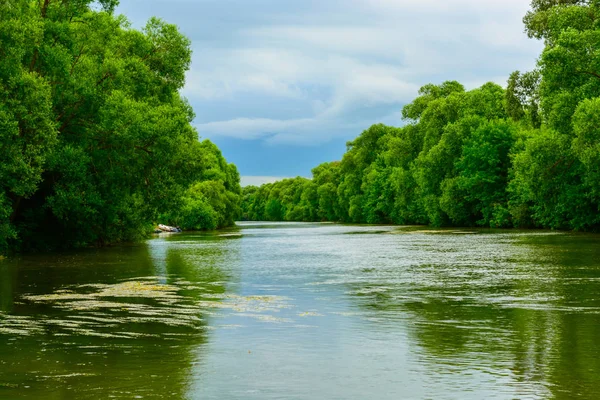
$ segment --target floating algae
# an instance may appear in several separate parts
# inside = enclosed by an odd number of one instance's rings
[[[312,311],[308,311],[306,312],[302,312],[298,314],[298,316],[303,317],[322,317],[325,315]]]
[[[88,300],[92,298],[103,298],[107,297],[118,298],[122,297],[151,298],[159,300],[163,302],[177,301],[182,298],[177,295],[178,287],[171,285],[157,284],[144,280],[138,280],[136,281],[127,281],[112,285],[106,284],[92,284],[82,285],[77,288],[90,288],[99,289],[99,291],[90,293],[79,293],[72,290],[61,289],[52,294],[23,296],[24,299],[36,302],[51,301]]]
[[[55,315],[51,318],[37,315],[38,328],[51,327],[57,336],[67,334],[127,339],[145,336],[157,336],[154,332],[150,335],[144,332],[144,326],[155,325],[164,326],[158,333],[170,328],[175,329],[182,328],[193,331],[200,330],[203,319],[200,315],[202,311],[191,298],[179,294],[181,288],[175,285],[162,284],[157,282],[165,277],[143,277],[133,280],[127,280],[114,284],[85,284],[61,289],[49,294],[39,295],[26,295],[21,298],[29,303],[49,305],[66,313],[62,318]],[[3,324],[3,328],[9,333],[19,327]]]
[[[37,322],[30,317],[8,315],[0,313],[0,335],[4,334],[18,336],[27,336],[44,332],[43,331],[43,325]]]
[[[51,317],[42,313],[36,315],[34,324],[31,317],[10,317],[0,315],[0,334],[29,335],[42,332],[49,327],[55,336],[77,335],[121,339],[130,339],[140,337],[163,337],[167,335],[172,338],[208,328],[204,321],[209,316],[222,317],[230,313],[235,315],[273,323],[292,323],[292,320],[271,315],[283,309],[291,308],[285,297],[264,295],[258,296],[244,296],[214,293],[206,289],[205,284],[197,284],[181,279],[171,280],[171,284],[161,283],[167,281],[165,276],[153,276],[126,280],[113,284],[88,284],[65,287],[48,294],[31,294],[22,296],[21,300],[31,304],[38,304],[51,307],[64,313],[60,316],[53,312]],[[152,325],[150,333],[144,332]]]
[[[241,313],[237,316],[252,318],[258,320],[262,322],[277,323],[290,323],[294,322],[291,319],[287,318],[281,318],[270,315],[261,314],[255,313]]]
[[[221,309],[229,309],[238,313],[255,312],[278,312],[283,309],[291,308],[292,305],[286,304],[287,298],[280,296],[241,296],[228,294],[226,295],[210,296],[216,299],[226,300],[222,302],[206,301],[201,302],[202,305],[208,307],[215,307]]]

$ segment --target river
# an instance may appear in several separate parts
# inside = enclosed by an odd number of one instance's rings
[[[231,230],[214,233],[186,233],[154,238],[141,244],[46,255],[29,255],[0,261],[0,399],[22,399],[365,399],[600,399],[600,235],[539,231],[502,231],[296,223],[244,223]]]

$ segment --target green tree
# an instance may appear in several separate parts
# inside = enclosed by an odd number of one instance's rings
[[[597,220],[598,212],[589,201],[585,186],[582,183],[582,166],[575,156],[571,148],[571,141],[568,136],[549,130],[543,130],[531,136],[525,143],[525,149],[515,156],[513,166],[514,176],[510,183],[509,188],[511,194],[510,207],[516,226],[533,226],[557,229],[582,229]]]
[[[125,17],[112,15],[117,1],[70,0],[66,1],[0,0],[0,155],[5,160],[0,169],[0,249],[40,249],[101,244],[144,237],[160,215],[181,207],[189,187],[205,180],[213,180],[227,203],[219,213],[218,226],[231,223],[238,210],[236,203],[240,197],[239,178],[236,168],[226,165],[221,155],[202,161],[204,154],[213,154],[212,144],[198,142],[198,134],[191,125],[194,115],[187,101],[179,95],[191,59],[190,42],[172,25],[153,17],[141,31],[131,28]],[[210,179],[211,168],[221,172]]]
[[[463,146],[461,158],[456,162],[457,174],[456,178],[446,181],[443,189],[442,208],[450,217],[454,224],[463,225],[469,225],[475,223],[482,226],[503,227],[511,227],[511,221],[508,209],[508,196],[507,189],[511,164],[510,154],[515,142],[518,130],[516,126],[503,120],[487,122],[477,128]]]
[[[526,125],[535,128],[540,128],[542,122],[539,110],[539,88],[541,76],[539,70],[533,71],[522,74],[518,71],[513,72],[508,79],[507,88],[505,95],[505,104],[506,114],[515,121],[524,121]]]

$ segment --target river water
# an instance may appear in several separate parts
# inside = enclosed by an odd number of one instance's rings
[[[600,236],[542,231],[433,230],[423,228],[284,223],[239,223],[237,229],[216,233],[178,234],[155,238],[142,244],[58,254],[25,256],[0,261],[0,399],[10,399],[371,399],[600,399]]]

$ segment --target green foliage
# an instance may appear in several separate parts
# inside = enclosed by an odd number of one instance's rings
[[[583,6],[591,2],[588,0],[532,0],[531,5],[532,9],[527,13],[523,20],[525,25],[527,34],[532,38],[543,39],[547,41],[551,41],[549,21],[556,12],[560,9],[572,6]]]
[[[273,183],[263,185],[259,188],[254,186],[248,186],[243,189],[242,212],[243,219],[248,220],[283,221],[319,221],[318,210],[317,187],[311,180],[299,177],[291,179],[287,179]]]
[[[600,96],[600,55],[597,50],[600,45],[600,2],[596,1],[562,1],[557,5],[546,4],[545,8],[535,9],[530,14],[544,19],[544,28],[541,32],[541,37],[545,39],[546,45],[539,62],[542,78],[540,87],[541,105],[543,113],[549,127],[565,134],[572,134],[572,124],[571,119],[579,103],[584,100]]]
[[[571,141],[568,136],[547,130],[535,134],[526,141],[524,151],[516,155],[514,162],[514,178],[510,184],[512,212],[518,225],[529,225],[529,220],[536,226],[557,229],[591,229],[598,223],[598,209],[593,207],[588,198],[588,191],[582,183],[582,166],[571,149]]]
[[[507,227],[512,225],[508,208],[508,196],[507,189],[511,164],[510,153],[516,140],[517,130],[515,125],[503,120],[497,120],[480,125],[465,143],[462,149],[462,156],[456,163],[458,176],[446,184],[446,190],[441,201],[442,207],[451,217],[452,222],[459,225],[468,225],[474,222],[478,225],[496,227]]]
[[[529,126],[535,128],[540,128],[541,124],[541,117],[539,113],[539,88],[541,76],[539,71],[526,72],[522,74],[518,71],[513,72],[508,79],[507,88],[505,95],[505,106],[506,114],[515,121],[523,121]]]
[[[600,206],[600,98],[590,99],[580,103],[577,108],[573,118],[573,127],[576,137],[573,142],[573,147],[574,153],[583,168],[582,177],[583,183],[586,187],[589,199],[596,207]],[[597,209],[592,211],[595,216]]]
[[[162,214],[176,214],[181,208],[190,220],[190,210],[197,208],[200,214],[192,225],[196,228],[210,228],[231,225],[239,210],[238,203],[240,198],[239,177],[235,167],[227,164],[216,147],[208,142],[198,143],[197,133],[191,125],[194,115],[188,103],[179,94],[191,59],[190,42],[173,26],[153,17],[142,31],[132,29],[124,18],[111,14],[118,2],[114,0],[95,2],[90,0],[64,1],[2,0],[1,4],[0,39],[0,155],[4,161],[0,167],[0,250],[43,249],[101,244],[143,237]],[[202,191],[202,205],[194,191]]]

